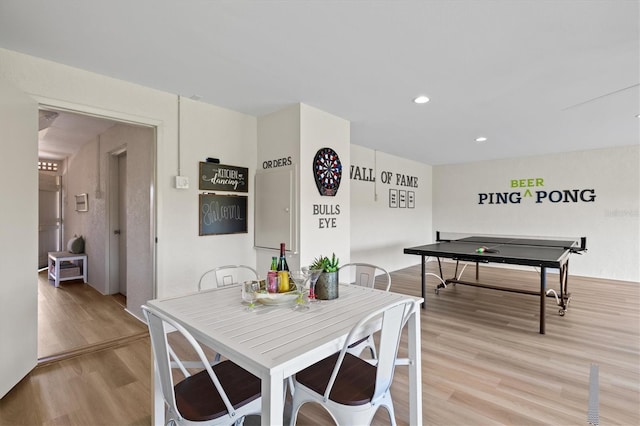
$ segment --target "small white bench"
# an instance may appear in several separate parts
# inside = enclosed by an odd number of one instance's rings
[[[60,282],[63,281],[83,278],[84,283],[87,283],[87,255],[83,253],[81,254],[75,254],[67,252],[48,252],[48,270],[49,278],[53,280],[56,288],[59,287]],[[62,262],[66,262],[67,261],[71,262],[78,261],[77,265],[79,269],[77,273],[73,273],[69,275],[61,273],[65,270],[60,268]]]

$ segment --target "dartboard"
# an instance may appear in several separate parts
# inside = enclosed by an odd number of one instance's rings
[[[325,147],[318,150],[314,158],[313,167],[313,172],[317,187],[321,195],[326,196],[335,196],[339,187],[342,173],[342,166],[338,155],[333,149]]]

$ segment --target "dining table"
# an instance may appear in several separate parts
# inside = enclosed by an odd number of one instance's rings
[[[404,363],[408,369],[410,418],[409,425],[422,425],[422,404],[420,306],[423,298],[347,284],[339,284],[339,298],[310,303],[308,310],[293,310],[291,303],[258,304],[254,309],[248,309],[241,299],[241,286],[230,286],[177,296],[150,300],[147,304],[181,324],[201,343],[211,348],[261,379],[261,394],[262,400],[261,425],[278,425],[284,422],[285,382],[288,377],[341,350],[349,333],[358,321],[370,313],[396,301],[409,298],[414,301],[412,312],[407,321],[407,358]],[[160,388],[154,379],[154,424],[164,424],[164,402]],[[375,330],[367,329],[362,332],[367,333]]]

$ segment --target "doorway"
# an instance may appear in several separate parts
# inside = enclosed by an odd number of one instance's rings
[[[116,120],[109,117],[90,115],[81,112],[40,106],[57,113],[57,117],[40,133],[39,158],[58,156],[57,160],[63,165],[60,179],[62,235],[58,242],[62,250],[66,249],[65,241],[76,234],[84,236],[86,253],[88,257],[88,284],[68,280],[52,293],[54,298],[87,298],[89,306],[79,306],[75,313],[50,308],[49,301],[39,300],[38,333],[38,359],[101,345],[145,331],[138,312],[139,306],[151,298],[154,292],[153,254],[152,234],[155,210],[151,190],[154,184],[156,132],[154,127]],[[76,194],[88,194],[88,208],[86,212],[77,212],[70,203]],[[46,347],[56,348],[54,354],[41,352],[40,345],[46,340]],[[127,261],[132,252],[136,254],[136,262]],[[127,232],[129,222],[137,229],[133,232]],[[131,197],[136,197],[136,201],[131,203]],[[133,161],[134,167],[127,167]]]

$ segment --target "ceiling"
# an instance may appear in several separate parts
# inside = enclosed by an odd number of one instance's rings
[[[117,122],[100,118],[63,111],[57,111],[40,109],[39,132],[39,159],[61,160],[74,154],[85,144],[104,132],[111,127]]]
[[[0,5],[0,47],[6,48],[172,93],[257,116],[301,102],[351,121],[351,143],[435,165],[639,144],[640,70],[639,2],[635,0],[587,0],[309,1],[112,0],[108,1],[46,0],[1,0]],[[422,93],[431,99],[427,104],[413,104],[412,99]],[[488,138],[484,143],[474,141],[480,135]]]

